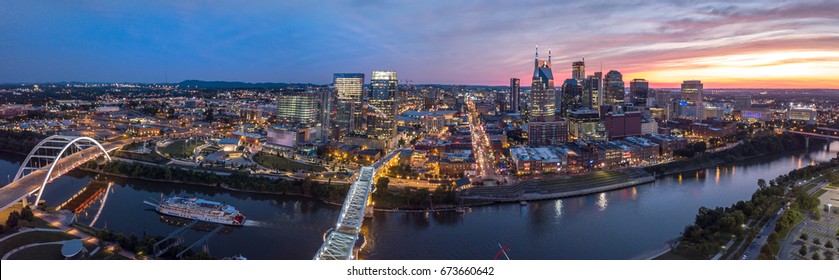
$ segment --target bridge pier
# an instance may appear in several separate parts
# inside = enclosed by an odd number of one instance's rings
[[[21,200],[22,206],[21,204],[22,208],[24,208],[28,206],[28,201],[27,197],[23,197]]]
[[[368,204],[365,209],[364,214],[364,218],[371,218],[371,220],[374,216],[374,205],[370,205]]]
[[[808,152],[809,151],[810,139],[809,137],[805,137],[805,148]]]

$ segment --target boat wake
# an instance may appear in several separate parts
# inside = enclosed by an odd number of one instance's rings
[[[259,221],[251,220],[247,220],[244,222],[244,226],[261,227],[265,226],[266,224],[266,223]]]

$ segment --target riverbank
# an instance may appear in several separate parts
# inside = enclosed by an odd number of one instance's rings
[[[588,174],[563,178],[540,180],[528,180],[511,186],[473,187],[463,191],[463,198],[496,202],[512,202],[554,199],[586,195],[620,189],[649,183],[655,181],[655,177],[640,169],[632,168],[615,171],[604,171]]]
[[[220,183],[219,184],[215,184],[192,182],[188,182],[176,180],[158,179],[154,179],[146,177],[134,176],[108,172],[101,170],[82,167],[77,168],[83,171],[110,176],[126,179],[149,181],[150,182],[173,183],[207,187],[212,187],[237,192],[258,194],[275,195],[279,195],[301,197],[316,199],[321,202],[332,205],[342,205],[341,203],[320,199],[310,195],[300,194],[281,192],[267,191],[249,190],[233,188]]]
[[[707,153],[697,156],[667,163],[642,168],[658,177],[710,168],[722,164],[730,164],[769,155],[785,152],[795,152],[805,149],[803,141],[800,137],[786,134],[774,135],[751,139],[744,142],[732,148],[717,152]]]

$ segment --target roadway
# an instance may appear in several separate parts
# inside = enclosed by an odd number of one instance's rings
[[[780,211],[773,215],[770,219],[758,233],[758,237],[753,240],[745,251],[740,260],[756,260],[760,253],[761,248],[767,243],[769,235],[774,231],[775,225],[780,216],[783,211]],[[824,175],[809,181],[800,182],[804,184],[818,184],[807,192],[811,195],[827,184],[823,181]],[[792,244],[786,244],[782,240],[782,246],[780,253],[784,252]],[[801,222],[790,231],[790,233],[795,232],[801,224]],[[805,220],[809,220],[809,216]]]
[[[755,260],[758,258],[761,248],[765,245],[768,240],[768,236],[774,231],[775,225],[780,216],[780,211],[774,215],[767,221],[762,229],[758,232],[758,236],[750,243],[749,247],[745,250],[741,260]]]
[[[496,177],[495,161],[489,140],[483,128],[480,124],[475,116],[476,114],[474,102],[470,99],[467,98],[467,116],[468,116],[473,146],[473,153],[475,156],[477,163],[476,178],[498,179]]]
[[[0,189],[0,201],[1,209],[5,209],[32,193],[38,190],[44,181],[47,171],[45,170],[37,170],[20,179],[7,185]],[[54,171],[56,177],[61,175],[90,160],[102,155],[101,151],[96,147],[92,147],[62,158],[58,162]],[[106,151],[112,151],[132,142],[131,140],[122,140],[119,141],[102,144]]]

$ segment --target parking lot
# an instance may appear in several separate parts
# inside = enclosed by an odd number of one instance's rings
[[[839,197],[839,190],[835,189],[825,188],[827,191],[819,197],[822,202],[822,207],[819,208],[821,217],[817,222],[808,216],[799,224],[792,229],[786,239],[782,241],[782,248],[779,254],[779,259],[812,259],[814,253],[818,253],[818,256],[822,259],[830,257],[833,259],[839,259],[839,236],[837,236],[837,230],[839,230],[839,214],[836,206],[839,205]],[[799,251],[802,245],[806,245],[806,255],[801,255]],[[829,214],[823,206],[828,204],[832,204]],[[827,241],[832,241],[833,248],[826,247]],[[806,241],[800,238],[803,233],[808,237]],[[820,244],[815,244],[818,238]]]

